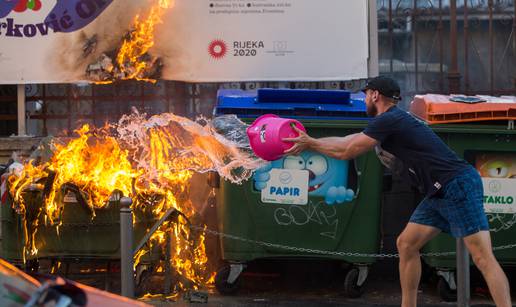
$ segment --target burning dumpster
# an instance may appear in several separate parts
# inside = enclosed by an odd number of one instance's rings
[[[146,119],[144,115],[134,114],[122,118],[118,124],[97,129],[86,126],[77,131],[78,137],[66,141],[54,140],[53,144],[54,150],[48,161],[27,162],[19,176],[9,176],[9,190],[13,200],[12,208],[22,218],[24,251],[23,255],[29,260],[48,258],[61,261],[68,259],[119,259],[119,225],[120,207],[119,200],[122,195],[133,198],[133,223],[136,240],[134,257],[136,266],[143,265],[147,271],[159,273],[169,269],[176,282],[170,286],[172,292],[188,289],[197,289],[210,283],[214,276],[209,269],[205,246],[205,227],[197,221],[198,214],[191,203],[189,182],[194,173],[201,173],[215,170],[233,182],[249,178],[252,169],[258,167],[258,160],[247,152],[239,150],[236,145],[217,134],[206,123],[202,124],[171,114],[164,114]],[[136,268],[138,274],[145,270]]]

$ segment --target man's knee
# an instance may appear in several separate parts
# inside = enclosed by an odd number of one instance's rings
[[[473,261],[477,267],[480,271],[484,272],[489,269],[490,266],[496,265],[497,261],[493,254],[492,249],[490,242],[490,235],[488,231],[482,231],[467,237],[464,240],[469,251],[471,255]]]
[[[486,253],[478,253],[472,254],[472,259],[475,264],[480,271],[483,272],[489,269],[490,266],[491,268],[496,261],[496,260],[493,254],[489,252],[484,252]]]
[[[419,250],[412,241],[407,239],[402,233],[397,239],[396,243],[397,245],[398,252],[402,255],[407,255],[414,254],[419,252]]]
[[[483,256],[474,256],[472,257],[473,261],[477,267],[481,272],[483,272],[487,269],[488,263],[487,259]]]
[[[440,232],[440,230],[434,227],[412,223],[408,223],[408,224],[404,230],[397,239],[397,247],[400,255],[409,256],[419,256],[419,250],[432,238]]]

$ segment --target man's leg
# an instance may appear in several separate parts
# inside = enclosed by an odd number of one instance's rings
[[[491,240],[489,231],[481,231],[474,234],[464,237],[465,244],[472,256],[473,261],[482,274],[487,283],[492,297],[497,307],[512,307],[509,286],[506,275],[505,274],[496,260],[492,251]]]
[[[417,304],[417,292],[421,274],[420,249],[431,239],[437,235],[440,231],[438,228],[409,222],[397,240],[397,246],[400,258],[399,266],[401,287],[402,289],[402,307],[415,307]]]

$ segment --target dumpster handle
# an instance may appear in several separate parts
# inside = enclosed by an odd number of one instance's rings
[[[67,192],[69,192],[73,193],[76,197],[77,203],[93,216],[95,216],[95,211],[93,206],[91,203],[91,199],[90,195],[87,195],[89,199],[85,199],[84,195],[81,193],[81,189],[77,185],[70,182],[65,182],[67,183],[62,184],[60,188],[63,194],[63,198],[65,196]]]
[[[151,237],[162,225],[165,221],[180,215],[184,218],[185,218],[187,222],[189,225],[191,224],[187,216],[178,210],[174,208],[170,208],[161,218],[161,219],[157,221],[145,235],[138,243],[133,251],[133,256],[136,256],[138,251],[146,244]]]
[[[361,177],[363,173],[359,168],[357,164],[358,164],[356,159],[354,159],[353,163],[357,177],[357,183],[356,192],[354,196],[353,195],[353,199],[357,199],[359,195],[360,191],[360,177]],[[370,158],[366,155],[364,159],[365,159],[365,164],[367,167],[367,159],[369,159]],[[364,173],[366,169],[364,167]]]

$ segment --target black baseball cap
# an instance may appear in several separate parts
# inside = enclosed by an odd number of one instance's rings
[[[402,100],[401,96],[401,92],[400,88],[398,84],[394,79],[384,76],[379,76],[369,80],[366,85],[362,90],[364,93],[368,89],[375,90],[379,91],[379,93],[386,97],[394,99],[398,101]]]

